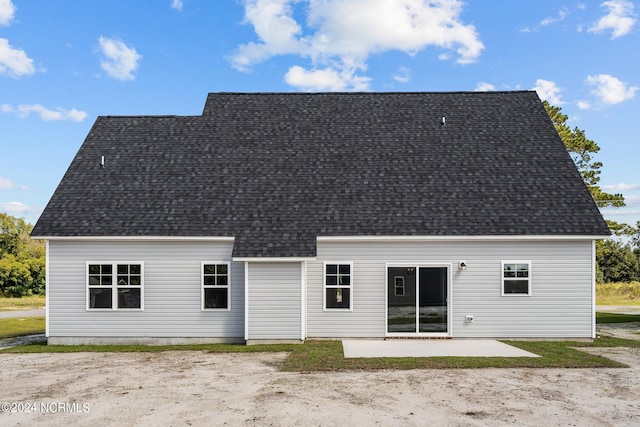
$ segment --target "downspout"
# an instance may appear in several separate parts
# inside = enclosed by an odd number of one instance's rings
[[[50,334],[50,321],[49,310],[50,304],[49,299],[50,291],[49,287],[50,267],[50,241],[46,239],[45,244],[45,337],[48,338]]]
[[[306,338],[306,325],[307,301],[306,297],[307,281],[307,261],[303,261],[301,264],[301,291],[300,289],[301,297],[301,334],[300,338],[303,342]]]
[[[245,343],[249,338],[249,279],[249,270],[248,261],[244,261],[244,294],[245,303],[244,312],[244,335]]]
[[[596,240],[592,240],[592,339],[596,339]]]

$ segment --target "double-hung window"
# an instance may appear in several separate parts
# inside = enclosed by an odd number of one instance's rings
[[[531,261],[502,261],[502,295],[531,295]]]
[[[230,307],[230,266],[228,262],[202,262],[202,310],[221,309],[228,310]]]
[[[353,266],[351,262],[326,262],[324,266],[324,293],[325,309],[343,309],[352,310],[352,303],[353,291],[352,293],[353,278],[352,274]]]
[[[143,309],[143,262],[123,263],[89,262],[87,266],[87,310],[94,310],[103,309],[110,310]]]

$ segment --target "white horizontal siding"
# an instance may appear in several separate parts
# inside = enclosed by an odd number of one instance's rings
[[[449,301],[452,306],[452,336],[457,337],[591,337],[592,328],[592,274],[591,241],[488,242],[458,242],[319,242],[317,260],[307,262],[306,320],[308,337],[385,337],[385,315],[386,263],[428,264],[433,263],[452,263],[452,290]],[[53,337],[157,337],[236,338],[244,336],[244,262],[231,262],[231,311],[201,311],[201,261],[231,261],[232,242],[141,242],[55,241],[49,242],[49,334]],[[299,339],[301,327],[301,263],[249,263],[249,339]],[[113,261],[144,261],[144,311],[114,311],[102,312],[86,310],[86,261]],[[353,261],[353,311],[323,311],[323,261]],[[501,260],[532,261],[532,296],[501,296]],[[459,259],[467,261],[467,271],[456,270]],[[464,324],[464,315],[474,315],[473,324]]]
[[[244,330],[244,274],[243,263],[231,263],[231,311],[201,311],[201,261],[231,261],[232,242],[183,241],[141,242],[49,241],[49,275],[48,279],[49,305],[49,333],[51,337],[183,337],[206,338],[242,338]],[[86,311],[86,265],[87,261],[98,262],[144,261],[144,311]]]
[[[302,263],[286,263],[248,262],[248,269],[249,284],[248,289],[248,340],[283,339],[301,339],[301,319],[302,313],[301,282]]]
[[[523,241],[377,242],[319,242],[317,260],[308,263],[307,294],[307,337],[385,337],[385,313],[386,263],[426,264],[433,263],[452,263],[452,290],[449,299],[452,309],[452,337],[590,337],[592,332],[592,248],[591,241]],[[322,297],[323,275],[322,267],[325,260],[353,262],[353,310],[344,312],[324,311]],[[532,264],[532,296],[501,296],[501,260],[529,260]],[[457,268],[459,259],[466,261],[467,269],[461,272]],[[464,323],[465,315],[474,315],[474,323]]]

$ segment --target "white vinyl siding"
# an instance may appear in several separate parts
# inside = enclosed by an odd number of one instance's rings
[[[306,338],[385,337],[386,313],[387,264],[423,265],[442,264],[457,266],[460,260],[466,260],[466,270],[451,268],[451,290],[448,301],[451,306],[451,336],[456,337],[541,338],[591,337],[593,332],[593,246],[591,241],[506,241],[318,242],[317,259],[305,262],[233,262],[231,257],[233,242],[185,241],[92,241],[48,240],[48,277],[47,288],[48,332],[51,337],[167,337],[275,339],[299,339],[306,334]],[[144,281],[144,310],[125,310],[87,311],[87,262],[135,260],[143,265]],[[230,310],[202,310],[202,260],[229,263]],[[325,310],[325,262],[351,264],[352,278],[357,278],[356,291],[352,293],[351,310]],[[533,269],[530,285],[533,292],[525,298],[510,298],[502,295],[502,261],[526,260]],[[248,322],[245,336],[245,271],[248,272]],[[474,323],[464,323],[467,315],[474,316]]]
[[[113,337],[117,338],[138,337],[242,338],[244,330],[244,275],[243,262],[231,262],[232,242],[185,241],[160,241],[146,242],[124,241],[62,241],[51,240],[49,244],[48,263],[49,267],[48,288],[49,333],[51,337]],[[106,260],[122,261],[130,259],[144,264],[144,310],[86,310],[87,275],[87,262]],[[201,294],[202,290],[202,260],[210,259],[229,263],[231,281],[231,305],[229,310],[202,310]]]
[[[385,267],[386,263],[417,265],[435,263],[457,265],[461,259],[466,261],[466,270],[451,269],[451,291],[448,302],[451,306],[451,336],[456,337],[508,337],[587,338],[592,336],[593,267],[592,260],[592,242],[588,240],[562,241],[493,241],[379,242],[318,242],[317,260],[308,262],[307,301],[307,338],[385,337],[385,322],[387,274]],[[324,261],[341,262],[353,262],[353,273],[357,280],[357,292],[353,295],[353,311],[323,311]],[[501,261],[511,259],[528,260],[535,269],[531,284],[534,292],[526,298],[509,298],[502,296],[502,280]],[[474,323],[464,323],[465,315],[474,315]]]
[[[303,270],[301,262],[248,262],[248,323],[247,340],[266,340],[301,339],[302,305],[302,274]]]

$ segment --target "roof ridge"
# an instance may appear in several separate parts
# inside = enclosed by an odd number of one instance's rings
[[[481,94],[505,94],[528,93],[535,93],[535,90],[503,90],[499,91],[405,91],[395,91],[383,92],[367,91],[349,92],[345,91],[327,92],[265,92],[261,91],[255,92],[227,92],[223,91],[217,92],[209,92],[208,95],[279,95],[296,96],[311,95],[409,95],[413,94],[417,95],[424,94]]]
[[[182,117],[188,117],[192,116],[194,117],[198,117],[200,116],[192,115],[185,115],[187,116],[179,115],[101,115],[97,117],[110,118],[161,118]]]

